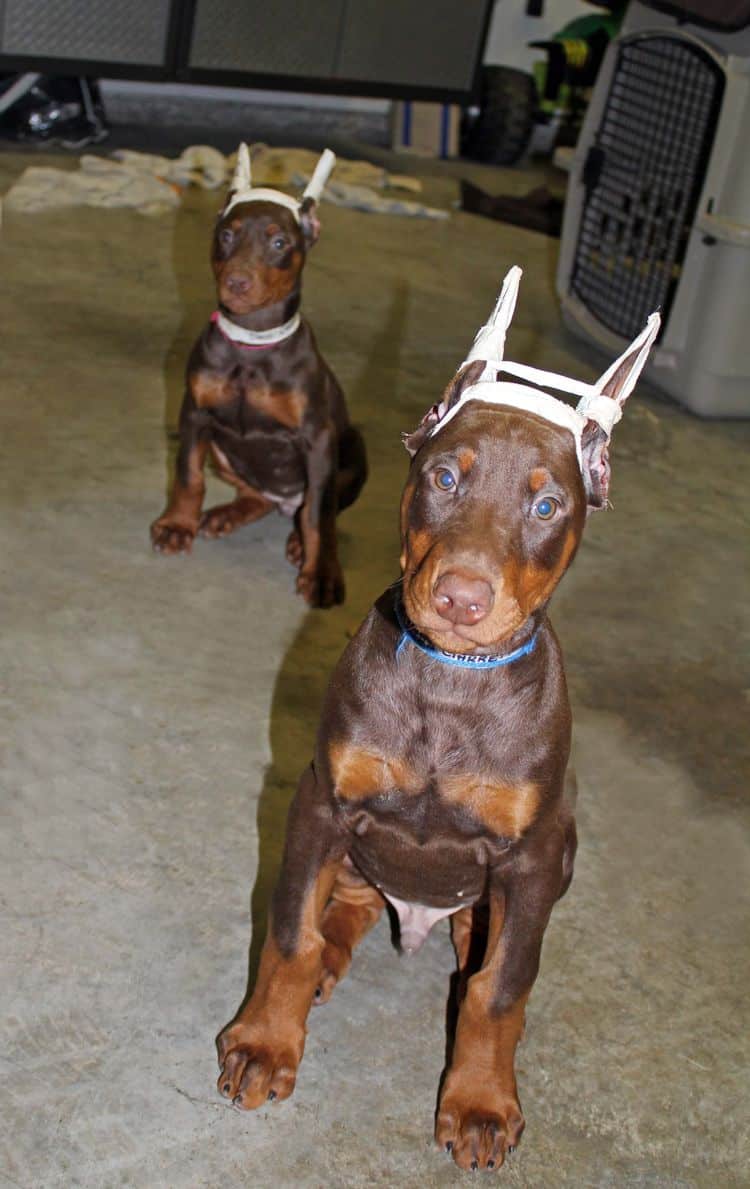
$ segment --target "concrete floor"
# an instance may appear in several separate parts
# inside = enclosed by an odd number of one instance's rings
[[[194,192],[177,215],[151,219],[117,211],[35,216],[5,224],[2,243],[2,684],[3,707],[2,938],[4,961],[0,1184],[25,1187],[454,1186],[467,1181],[431,1142],[451,955],[446,924],[437,927],[416,959],[399,958],[381,921],[331,1004],[314,1013],[297,1091],[289,1103],[241,1116],[215,1093],[214,1035],[233,1013],[245,989],[252,914],[257,941],[281,846],[285,808],[310,749],[326,675],[372,600],[397,574],[397,505],[407,459],[398,440],[440,393],[489,310],[507,266],[519,262],[526,272],[510,346],[515,358],[593,378],[600,362],[562,331],[553,292],[556,241],[459,213],[443,224],[387,219],[324,207],[324,232],[306,276],[305,309],[368,437],[373,476],[360,501],[341,521],[349,601],[330,613],[309,613],[293,593],[293,574],[282,556],[287,522],[270,518],[223,542],[199,543],[190,560],[156,558],[147,545],[147,526],[162,505],[186,351],[213,304],[206,252],[217,196]],[[747,672],[742,672],[748,502],[742,476],[749,426],[701,423],[642,388],[615,434],[612,512],[592,518],[584,548],[556,598],[553,617],[564,647],[576,718],[580,848],[574,887],[552,917],[518,1066],[527,1130],[521,1147],[498,1176],[509,1187],[748,1186],[748,1004]],[[424,167],[428,201],[450,202],[459,168]],[[481,172],[490,188],[524,190],[531,174]],[[29,160],[18,153],[0,153],[0,192]]]

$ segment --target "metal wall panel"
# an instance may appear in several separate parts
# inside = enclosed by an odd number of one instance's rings
[[[370,80],[393,84],[407,84],[468,90],[471,86],[481,45],[488,0],[348,0],[342,40],[335,73],[338,78]]]
[[[165,62],[170,0],[53,0],[0,0],[0,52],[9,55],[26,55],[47,58],[97,61],[160,66]]]
[[[189,63],[192,69],[238,71],[269,74],[329,77],[332,73],[345,0],[243,0],[197,0]]]

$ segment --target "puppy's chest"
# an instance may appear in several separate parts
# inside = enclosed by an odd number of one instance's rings
[[[492,763],[471,745],[452,748],[443,753],[414,741],[403,745],[373,739],[367,742],[332,742],[328,751],[335,796],[343,814],[356,818],[364,812],[373,822],[400,820],[406,833],[412,833],[421,845],[432,833],[464,839],[482,837],[504,844],[519,840],[534,823],[543,801],[543,790],[530,778]]]
[[[203,370],[191,377],[191,389],[197,406],[212,412],[217,420],[242,435],[266,428],[277,428],[296,434],[301,428],[310,404],[309,394],[303,385],[252,371],[226,376]]]

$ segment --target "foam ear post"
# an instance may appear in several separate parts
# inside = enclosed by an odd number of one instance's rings
[[[318,161],[312,176],[305,189],[302,198],[303,203],[306,199],[311,199],[315,204],[319,202],[326,184],[336,164],[336,155],[329,149],[325,149]]]
[[[522,272],[521,267],[513,266],[506,275],[501,292],[489,320],[478,332],[464,364],[479,359],[488,361],[488,365],[503,361],[506,335],[514,314]]]
[[[471,379],[458,398],[428,429],[429,437],[442,432],[468,402],[473,400],[507,409],[512,408],[533,414],[570,431],[574,439],[579,467],[584,470],[582,439],[587,424],[592,421],[598,425],[608,441],[614,425],[621,419],[623,403],[633,389],[659,331],[660,319],[658,312],[651,314],[642,332],[594,385],[566,376],[504,359],[505,337],[514,312],[522,270],[515,265],[506,275],[500,295],[489,320],[479,331],[467,358],[461,366],[459,373],[470,363],[484,363],[480,376]],[[580,400],[576,408],[547,392],[548,387],[578,396]],[[524,384],[502,378],[505,374],[523,380]]]
[[[652,346],[659,332],[661,319],[659,311],[650,314],[643,330],[600,378],[596,386],[600,392],[623,404],[632,391],[645,364]]]
[[[247,144],[243,142],[239,145],[237,156],[237,161],[233,177],[230,186],[230,190],[236,192],[247,190],[251,188],[251,165],[249,152]]]

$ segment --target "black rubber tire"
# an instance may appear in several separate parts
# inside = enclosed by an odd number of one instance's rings
[[[537,105],[536,83],[530,74],[510,67],[486,66],[481,69],[480,112],[476,118],[465,117],[461,138],[461,151],[464,156],[484,162],[499,165],[511,165],[518,161],[528,146],[532,133]]]

